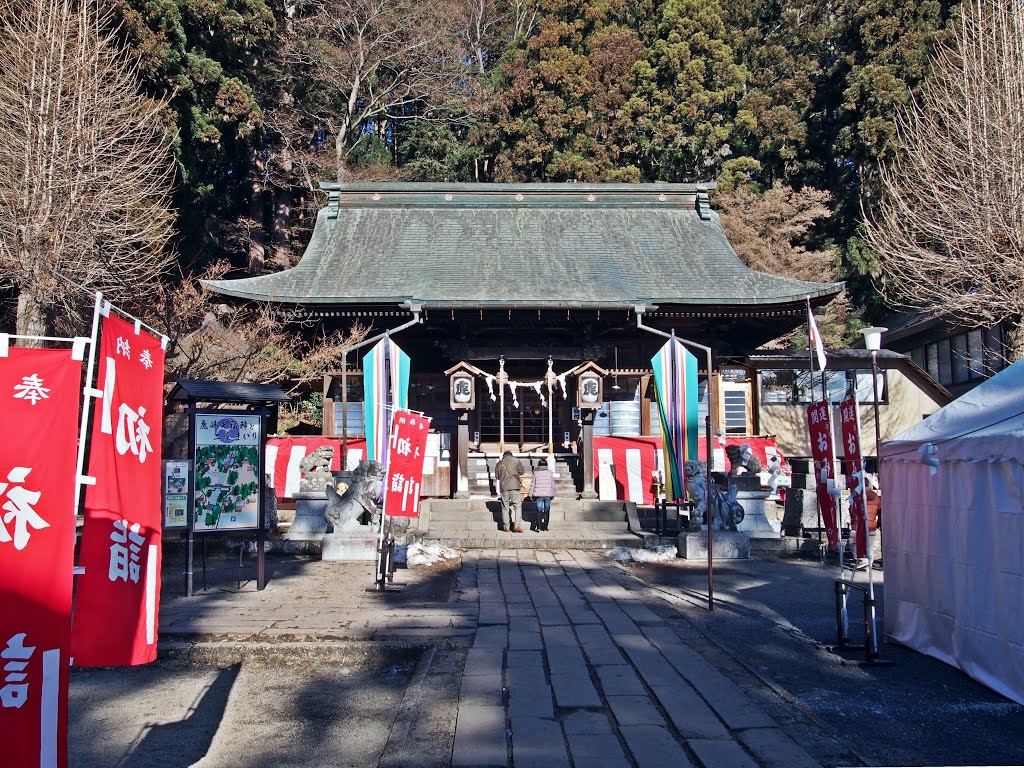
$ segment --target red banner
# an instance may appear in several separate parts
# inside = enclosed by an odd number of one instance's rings
[[[0,660],[0,732],[5,766],[67,765],[67,718],[69,641],[74,557],[78,419],[81,387],[81,360],[73,360],[71,350],[11,348],[0,359],[0,419],[5,433],[0,445]]]
[[[414,517],[418,515],[418,511],[426,445],[431,419],[422,415],[407,411],[398,410],[394,412],[388,444],[388,453],[384,488],[384,513],[391,516]]]
[[[148,663],[156,658],[161,558],[161,448],[164,354],[160,340],[112,314],[104,319],[98,358],[98,387],[102,394],[95,407],[88,471],[96,482],[87,489],[80,561],[86,572],[79,578],[72,636],[74,663],[80,666],[116,666]]]
[[[330,467],[331,471],[340,471],[342,442],[341,438],[331,438],[315,436],[268,438],[265,449],[265,471],[272,479],[276,497],[280,499],[292,498],[298,490],[302,474],[300,465],[303,458],[321,446],[328,446],[334,449]],[[347,442],[347,466],[353,467],[366,457],[366,441],[362,438],[349,438]]]
[[[858,558],[867,557],[867,525],[863,478],[864,478],[860,439],[859,412],[856,397],[848,397],[840,403],[842,433],[845,461],[845,473],[847,477],[850,494],[850,505],[851,527],[855,532],[855,551]]]
[[[642,505],[654,505],[656,496],[653,475],[661,460],[661,437],[616,437],[595,436],[593,440],[594,450],[594,478],[599,484],[601,465],[606,464],[614,466],[615,498],[619,500],[632,501]],[[720,443],[716,441],[714,450],[717,468],[728,471],[729,463],[724,454],[724,446],[749,444],[753,454],[761,460],[763,468],[768,469],[770,456],[778,456],[783,467],[788,467],[785,458],[777,448],[773,437],[729,437]],[[699,460],[706,460],[706,441],[702,438],[697,442]]]
[[[835,477],[834,460],[828,402],[816,402],[807,407],[807,414],[812,454],[815,471],[816,493],[826,532],[829,549],[837,550],[839,545],[838,535],[836,497],[829,493],[828,486],[830,480],[834,484]]]

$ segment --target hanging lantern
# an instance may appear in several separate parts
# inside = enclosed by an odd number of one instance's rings
[[[577,375],[577,407],[584,409],[599,409],[604,401],[603,392],[603,381],[608,372],[591,361],[580,369]]]
[[[461,362],[444,373],[449,376],[450,388],[450,407],[454,410],[475,410],[475,376],[470,367],[465,362]]]

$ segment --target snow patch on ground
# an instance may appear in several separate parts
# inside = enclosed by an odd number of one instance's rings
[[[410,566],[430,566],[446,560],[459,558],[460,554],[457,550],[438,544],[416,542],[406,549],[406,564]]]
[[[657,562],[673,560],[678,557],[677,547],[673,545],[664,545],[649,549],[644,549],[625,547],[616,547],[606,551],[606,556],[623,563],[632,561],[637,562]]]

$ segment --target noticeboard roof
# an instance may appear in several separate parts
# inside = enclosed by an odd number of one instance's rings
[[[277,386],[266,384],[181,379],[177,382],[169,396],[169,401],[180,402],[230,403],[261,405],[272,403],[290,402],[291,398]]]

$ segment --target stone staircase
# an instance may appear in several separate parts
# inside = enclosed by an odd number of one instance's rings
[[[497,484],[494,478],[494,467],[501,457],[499,453],[470,455],[468,461],[468,487],[471,498],[490,498],[498,496]],[[576,498],[580,490],[580,459],[574,453],[555,454],[555,463],[551,468],[556,480],[556,497],[560,499]],[[515,456],[521,461],[527,475],[531,475],[541,459],[546,458],[546,454],[528,453],[516,453]]]
[[[496,498],[454,499],[431,499],[420,503],[419,533],[423,541],[459,548],[507,549],[512,548],[553,549],[607,549],[619,546],[644,547],[644,539],[628,531],[623,502],[606,502],[556,497],[551,508],[548,532],[531,532],[528,525],[537,516],[534,502],[523,502],[523,533],[501,532],[500,501]]]

